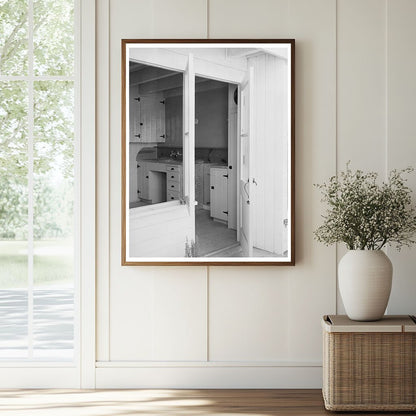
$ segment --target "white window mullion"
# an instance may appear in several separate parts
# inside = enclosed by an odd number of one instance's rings
[[[76,167],[74,173],[75,188],[74,189],[74,285],[74,303],[75,307],[74,326],[74,353],[73,360],[76,366],[80,366],[80,292],[81,283],[80,281],[81,269],[80,242],[81,228],[80,203],[81,197],[80,192],[81,188],[80,161],[81,114],[81,105],[80,76],[81,72],[80,51],[81,40],[80,37],[80,23],[81,19],[80,12],[80,4],[81,0],[74,0],[75,11],[74,16],[74,25],[75,31],[74,38],[75,42],[74,57],[74,76],[69,80],[74,82],[74,98],[75,102],[74,109],[74,118],[75,122],[74,127],[74,159]]]
[[[33,0],[29,0],[28,5],[28,74],[29,78],[28,83],[28,359],[33,358],[33,322],[34,312],[33,314],[34,304],[33,299],[34,295],[33,291],[34,281],[34,241],[33,230],[34,212],[33,189],[33,178],[34,174],[33,163],[34,125],[34,84],[33,61],[33,51],[34,47],[33,42]]]

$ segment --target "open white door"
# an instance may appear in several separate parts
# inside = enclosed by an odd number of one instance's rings
[[[187,67],[184,76],[184,92],[183,96],[184,102],[183,109],[183,132],[184,136],[183,143],[183,147],[184,193],[185,200],[191,220],[193,229],[193,241],[195,242],[195,163],[195,158],[194,154],[195,150],[195,76],[193,64],[193,55],[189,53]]]
[[[245,78],[240,86],[240,182],[240,199],[239,203],[240,215],[239,221],[240,233],[240,243],[245,257],[251,257],[253,254],[253,209],[254,202],[253,198],[254,194],[252,191],[253,183],[253,136],[252,132],[253,118],[253,109],[252,96],[254,69],[250,67]]]

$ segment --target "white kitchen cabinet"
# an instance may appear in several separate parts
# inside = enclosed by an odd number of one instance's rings
[[[149,173],[148,164],[144,161],[141,161],[137,162],[137,194],[140,199],[143,199],[148,200],[149,198]]]
[[[145,95],[140,95],[139,90],[139,86],[135,85],[129,87],[129,94],[130,142],[137,143],[163,143],[166,141],[165,122],[165,104],[163,93],[157,93]]]
[[[214,167],[210,169],[210,214],[213,219],[220,220],[226,222],[228,221],[228,180],[227,167]]]
[[[183,180],[182,170],[182,165],[176,164],[168,164],[154,160],[139,160],[135,166],[137,167],[137,192],[138,198],[152,204],[160,203],[172,200],[179,200],[183,198],[182,184]]]
[[[166,165],[166,170],[167,182],[166,186],[167,194],[167,201],[174,200],[179,200],[183,198],[182,185],[182,166],[178,165]]]
[[[140,112],[139,91],[139,87],[136,85],[130,85],[129,90],[129,117],[130,121],[129,126],[129,141],[132,143],[140,143]]]
[[[134,144],[129,144],[130,149],[129,150],[129,203],[131,204],[139,201],[139,195],[137,192],[138,188],[138,184],[136,155],[137,151],[133,148],[138,146]]]
[[[160,142],[164,143],[166,141],[165,122],[165,102],[162,92],[140,97],[140,125],[141,129],[140,134],[141,135],[140,140],[143,143]]]

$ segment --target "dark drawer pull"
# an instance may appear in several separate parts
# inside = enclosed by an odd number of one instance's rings
[[[150,178],[148,177],[150,176],[146,176],[146,179]]]
[[[171,175],[171,179],[174,179],[176,177],[172,176]]]
[[[174,185],[171,185],[171,188],[174,188]]]

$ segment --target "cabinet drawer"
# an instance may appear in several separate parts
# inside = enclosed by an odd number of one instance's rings
[[[166,170],[169,172],[178,172],[180,171],[180,167],[177,165],[166,165]]]
[[[180,177],[180,173],[177,171],[167,172],[167,178],[168,182],[170,181],[179,182]]]
[[[179,182],[175,182],[167,180],[167,190],[170,191],[175,191],[179,192],[180,190],[180,184]]]
[[[168,201],[173,200],[178,200],[180,199],[180,195],[178,191],[174,191],[168,190],[167,193],[167,199]]]

